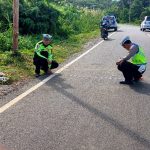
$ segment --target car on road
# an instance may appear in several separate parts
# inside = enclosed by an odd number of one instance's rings
[[[114,31],[117,31],[117,27],[118,29],[117,24],[116,17],[112,15],[106,15],[108,16],[104,16],[102,19],[102,22],[107,22],[108,26],[107,28],[110,29],[114,29]]]
[[[145,16],[145,17],[141,24],[140,29],[142,31],[146,31],[144,30],[149,29],[150,31],[150,16]]]

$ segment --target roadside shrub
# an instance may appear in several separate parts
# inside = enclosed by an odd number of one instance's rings
[[[11,26],[8,30],[2,33],[0,33],[0,51],[9,51],[12,47],[12,28]]]
[[[36,42],[37,42],[37,38],[34,38],[38,35],[40,35],[43,33],[47,33],[52,34],[52,35],[61,39],[67,39],[68,37],[82,33],[90,32],[98,28],[99,20],[101,16],[100,12],[92,10],[73,7],[72,5],[63,6],[57,5],[54,3],[50,3],[45,1],[39,0],[31,0],[33,1],[27,0],[20,0],[19,30],[20,35],[19,38],[19,49],[30,49],[34,47]],[[0,18],[1,18],[0,23],[0,31],[1,29],[0,38],[0,51],[8,51],[12,49],[12,25],[8,24],[9,21],[12,22],[12,11],[10,5],[12,2],[11,0],[6,0],[7,3],[9,1],[8,6],[7,6],[11,11],[7,13],[6,8],[6,3],[0,1],[0,4],[3,4],[4,8],[0,6],[0,13],[1,11]],[[6,28],[4,28],[4,24],[7,24]]]
[[[140,19],[143,20],[144,20],[145,15],[146,16],[149,16],[150,14],[150,7],[146,7],[148,8],[144,8],[144,10],[141,14]]]
[[[29,3],[29,1],[28,0],[25,2],[24,0],[21,4],[20,2],[20,33],[23,34],[34,34],[49,33],[56,34],[58,29],[59,29],[58,16],[59,18],[59,12],[50,6],[49,6],[43,1],[38,1],[35,3]]]
[[[35,36],[29,35],[31,36],[19,36],[19,49],[33,49],[34,48],[36,43],[38,40]]]

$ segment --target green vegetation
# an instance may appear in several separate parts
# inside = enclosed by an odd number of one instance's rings
[[[150,13],[150,0],[63,0],[60,2],[60,0],[55,0],[57,3],[62,3],[67,2],[72,4],[77,7],[87,7],[91,9],[99,10],[99,9],[103,11],[105,15],[106,14],[113,14],[117,17],[118,21],[122,23],[126,23],[130,22],[131,23],[135,23],[139,24],[144,18],[144,16],[148,15],[149,17]]]
[[[105,10],[106,15],[107,14],[110,13],[111,15],[111,13],[115,14],[119,22],[124,23],[132,23],[137,24],[139,25],[144,18],[144,16],[149,16],[150,14],[150,0],[115,0],[117,1],[113,1],[113,3],[111,7]]]
[[[41,33],[49,33],[53,35],[53,47],[55,55],[55,59],[60,63],[62,62],[71,55],[81,50],[83,44],[89,40],[98,36],[99,34],[99,20],[102,14],[98,11],[93,11],[85,9],[77,9],[71,5],[72,6],[61,6],[54,3],[49,3],[46,1],[40,0],[36,1],[20,0],[20,22],[19,51],[20,55],[18,57],[14,57],[11,52],[12,46],[12,10],[11,10],[12,4],[9,0],[7,0],[9,5],[7,5],[7,9],[11,11],[7,12],[2,13],[6,7],[6,3],[0,0],[0,19],[1,17],[0,26],[0,32],[1,30],[0,37],[0,71],[4,72],[10,79],[7,83],[11,83],[18,80],[30,77],[34,75],[34,66],[32,62],[34,51],[35,44],[42,39]]]
[[[110,14],[114,14],[117,18],[119,22],[124,23],[134,23],[139,24],[144,18],[144,16],[149,16],[150,14],[150,0],[66,0],[66,1],[71,3],[75,6],[84,7],[86,7],[94,9],[99,9],[103,11],[105,15]],[[60,0],[55,0],[58,1]],[[62,1],[63,3],[63,0]]]

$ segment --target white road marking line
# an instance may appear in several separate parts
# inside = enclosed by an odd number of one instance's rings
[[[0,108],[0,113],[2,113],[8,109],[12,106],[16,104],[16,103],[20,101],[29,94],[31,93],[37,89],[50,80],[58,74],[56,73],[59,73],[66,69],[81,58],[87,54],[99,45],[105,41],[103,40],[101,41],[90,49],[86,51],[86,52],[82,54],[78,57],[69,63],[65,65],[65,66],[61,68],[53,74],[50,76],[46,78],[34,86],[32,87],[28,90],[23,93],[12,100]],[[115,32],[110,35],[109,36],[110,38],[113,34],[117,33]]]

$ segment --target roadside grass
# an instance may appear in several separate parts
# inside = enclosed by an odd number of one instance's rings
[[[33,61],[34,47],[37,41],[33,40],[33,48],[29,49],[23,49],[19,50],[19,52],[21,55],[16,57],[12,56],[12,52],[8,51],[4,52],[0,51],[0,72],[2,72],[10,79],[6,82],[0,82],[0,84],[11,84],[18,81],[27,79],[28,78],[33,78],[34,76],[34,68]],[[71,36],[66,40],[54,39],[53,44],[53,50],[55,58],[58,62],[58,63],[62,63],[63,62],[73,54],[80,52],[84,44],[93,39],[99,36],[99,29],[94,30],[96,31],[92,31],[88,33],[84,33],[76,35]]]

